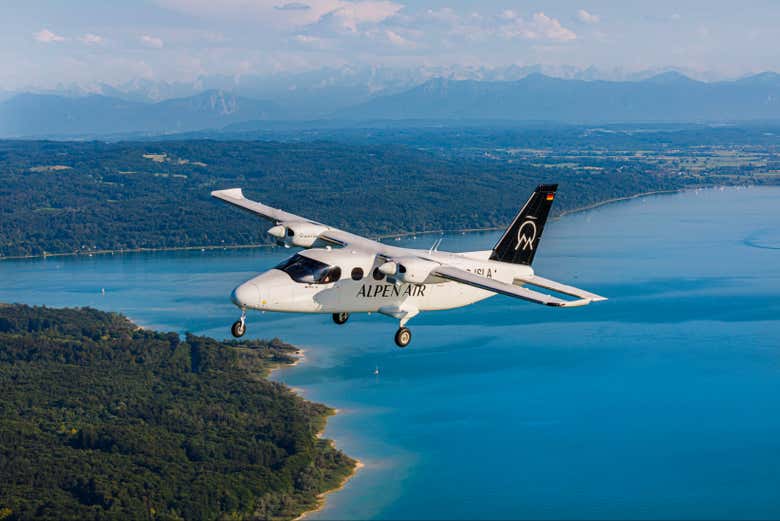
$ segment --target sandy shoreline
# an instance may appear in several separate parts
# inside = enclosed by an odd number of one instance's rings
[[[672,194],[695,188],[691,187],[692,188],[684,188],[664,190],[659,190],[640,193],[632,195],[613,198],[570,210],[564,211],[557,215],[556,218],[560,218],[569,215],[594,209],[613,203],[631,200],[655,195]]]
[[[323,510],[327,503],[326,500],[329,494],[342,490],[347,483],[356,475],[359,470],[365,466],[361,460],[353,458],[357,462],[352,472],[341,481],[338,487],[321,493],[317,497],[317,504],[316,508],[306,511],[294,519],[294,521],[300,521],[312,514]]]
[[[343,478],[337,487],[321,493],[317,495],[315,507],[300,514],[294,521],[302,520],[313,513],[321,511],[326,505],[327,496],[342,489],[357,473],[361,469],[365,466],[361,460],[347,455],[357,462],[351,473]],[[279,364],[270,371],[269,378],[272,378],[275,373],[285,368],[289,368],[294,367],[306,361],[306,351],[298,346],[296,356],[296,360],[291,364]],[[301,388],[283,384],[303,399],[309,400],[305,395],[305,391]],[[331,416],[335,416],[341,412],[338,408],[331,408],[333,412]],[[325,426],[317,435],[321,439],[324,435]],[[336,443],[332,439],[330,443]]]
[[[292,363],[285,367],[294,367],[302,363],[306,360],[306,352],[303,348],[298,348],[298,352],[296,354],[296,360]]]

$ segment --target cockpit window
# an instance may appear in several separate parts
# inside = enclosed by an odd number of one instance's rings
[[[341,275],[341,269],[337,266],[330,266],[324,263],[297,254],[279,264],[276,268],[287,273],[294,281],[301,283],[326,284],[338,281]]]

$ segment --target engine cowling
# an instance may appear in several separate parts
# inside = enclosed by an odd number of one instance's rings
[[[307,222],[284,222],[269,229],[268,233],[276,239],[277,244],[287,247],[294,246],[308,248],[313,246],[323,232],[327,230],[327,227],[313,223]]]
[[[424,284],[429,277],[432,270],[439,266],[437,263],[414,257],[408,257],[395,259],[386,263],[379,267],[379,270],[387,275],[391,276],[402,282],[414,284]]]

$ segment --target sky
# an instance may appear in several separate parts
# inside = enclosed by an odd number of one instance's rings
[[[665,0],[642,2],[591,0],[478,1],[448,0],[171,0],[124,1],[1,0],[0,11],[0,90],[53,87],[58,84],[122,83],[135,80],[190,82],[201,76],[218,75],[276,74],[355,65],[397,68],[445,67],[568,66],[627,72],[675,67],[707,79],[727,79],[768,70],[780,71],[780,0],[752,0],[748,2]]]

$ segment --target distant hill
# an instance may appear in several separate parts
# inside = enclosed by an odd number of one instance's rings
[[[774,158],[779,127],[738,128],[728,127],[660,130],[540,126],[524,129],[448,129],[441,126],[417,130],[406,128],[399,133],[373,131],[348,135],[290,132],[287,141],[182,140],[131,142],[0,140],[0,257],[63,253],[90,255],[97,251],[241,245],[269,243],[268,224],[210,198],[210,190],[242,186],[249,197],[327,224],[372,237],[387,234],[486,227],[504,227],[516,214],[528,193],[541,182],[561,183],[555,213],[640,193],[718,184],[780,183],[780,163]],[[405,139],[407,145],[392,142]]]
[[[635,82],[592,81],[554,78],[535,73],[517,81],[482,82],[435,79],[402,93],[377,98],[333,114],[337,119],[381,119],[497,120],[577,122],[622,122],[651,121],[684,122],[761,120],[780,119],[780,74],[764,73],[735,81],[707,83],[694,80],[673,71]]]
[[[223,90],[208,90],[200,94],[157,102],[139,101],[121,93],[79,96],[22,93],[0,102],[0,137],[117,137],[122,139],[228,128],[231,133],[292,125],[297,128],[348,127],[358,122],[381,126],[382,122],[412,120],[446,123],[456,121],[482,122],[511,121],[516,122],[543,121],[563,123],[702,122],[780,120],[780,75],[768,72],[733,81],[706,83],[689,78],[678,72],[667,72],[638,81],[613,81],[553,78],[536,72],[513,81],[463,80],[436,78],[413,87],[368,95],[363,86],[342,84],[326,88],[310,82],[293,90],[304,98],[291,98],[276,86],[270,101],[262,101]],[[329,111],[325,116],[313,102],[301,102],[307,96],[317,98]],[[344,108],[344,98],[350,98],[355,105]]]
[[[70,97],[46,94],[19,94],[0,103],[0,137],[55,136],[59,137],[98,136],[134,132],[154,134],[162,134],[220,127],[233,123],[252,120],[275,119],[282,117],[279,109],[274,103],[241,97],[220,90],[213,90],[189,97],[172,99],[156,103],[137,102],[101,95],[90,95],[82,97]]]

